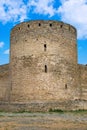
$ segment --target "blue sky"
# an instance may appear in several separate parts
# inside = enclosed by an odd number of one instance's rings
[[[76,27],[77,31],[77,37],[78,55],[78,63],[83,64],[87,64],[87,0],[0,0],[0,65],[9,63],[9,59],[10,41],[10,34],[11,28],[12,28],[17,24],[24,21],[41,19],[42,20],[55,20],[62,21],[66,23],[68,23]]]

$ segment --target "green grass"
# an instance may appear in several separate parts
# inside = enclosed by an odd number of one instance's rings
[[[66,110],[68,111],[59,109],[51,109],[53,108],[49,109],[49,113],[50,112],[63,113],[72,113],[83,114],[87,114],[87,110],[82,109],[76,110],[68,110],[70,111]]]
[[[81,109],[78,110],[70,111],[71,113],[74,112],[72,113],[83,114],[87,114],[87,110]]]
[[[63,113],[64,111],[60,109],[49,109],[49,112],[52,112]]]
[[[39,111],[35,113],[43,113],[45,114],[50,112],[51,114],[51,112],[60,113],[69,113],[82,114],[87,114],[87,110],[82,109],[76,110],[66,110],[58,109],[54,109],[50,108],[48,112],[43,111],[45,112],[39,112]],[[18,114],[25,113],[34,113],[34,112],[24,110],[20,110],[18,111],[10,112],[0,111],[0,116],[4,116],[2,115],[6,113],[12,113],[16,114],[20,113]]]

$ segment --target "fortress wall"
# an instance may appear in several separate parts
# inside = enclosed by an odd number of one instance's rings
[[[1,65],[0,68],[0,102],[8,102],[9,94],[9,89],[10,85],[9,87],[10,82],[9,75],[9,65],[8,64],[6,65]]]
[[[31,21],[29,22],[24,22],[14,27],[11,32],[11,44],[10,65],[4,65],[0,66],[0,110],[11,111],[20,111],[24,110],[29,111],[48,111],[51,109],[76,110],[79,109],[87,109],[87,66],[83,65],[78,65],[77,62],[77,52],[76,35],[77,37],[76,29],[72,26],[68,24],[62,23],[64,22],[50,21]]]
[[[62,23],[63,22],[49,21],[32,21],[30,22],[25,22],[18,25],[12,29],[11,36],[11,61],[10,65],[12,74],[12,82],[11,101],[14,102],[36,102],[41,101],[68,100],[72,99],[71,100],[75,99],[78,94],[76,87],[78,83],[77,74],[77,55],[76,51],[77,47],[76,42],[76,32],[75,28],[70,25]]]
[[[87,100],[87,66],[85,65],[78,65],[79,71],[79,80],[80,78],[79,82],[81,86],[79,86],[80,88],[80,98],[84,100]]]

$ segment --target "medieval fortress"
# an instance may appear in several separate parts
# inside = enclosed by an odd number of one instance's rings
[[[77,59],[77,33],[76,29],[72,26],[58,21],[50,21],[36,20],[38,21],[34,21],[24,22],[17,25],[12,29],[11,33],[10,42],[11,40],[10,51],[10,63],[6,65],[1,65],[0,68],[0,110],[11,111],[25,110],[28,111],[49,111],[49,109],[61,109],[68,110],[83,109],[87,109],[87,66],[78,64]]]

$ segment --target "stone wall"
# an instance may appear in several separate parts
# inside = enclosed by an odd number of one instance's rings
[[[80,92],[80,99],[85,100],[87,100],[87,66],[85,65],[78,65],[79,79],[80,86],[79,84]]]
[[[31,21],[29,22],[25,22],[18,25],[13,28],[11,34],[11,58],[10,67],[11,69],[12,81],[11,102],[27,102],[34,101],[38,102],[43,101],[54,101],[62,100],[60,101],[69,100],[73,100],[77,98],[78,96],[77,86],[78,82],[77,73],[77,56],[76,33],[76,29],[70,25],[55,21]]]
[[[9,65],[3,65],[1,66],[0,67],[0,102],[8,102],[9,98],[9,93],[10,95],[9,91],[10,85],[9,72]]]
[[[23,111],[21,110],[30,111],[48,111],[51,109],[76,110],[74,109],[87,109],[87,66],[83,65],[78,65],[77,62],[77,54],[76,33],[76,29],[70,25],[62,22],[52,21],[32,21],[28,22],[24,22],[14,27],[11,32],[10,64],[8,65],[4,65],[0,66],[0,110],[11,111]]]

